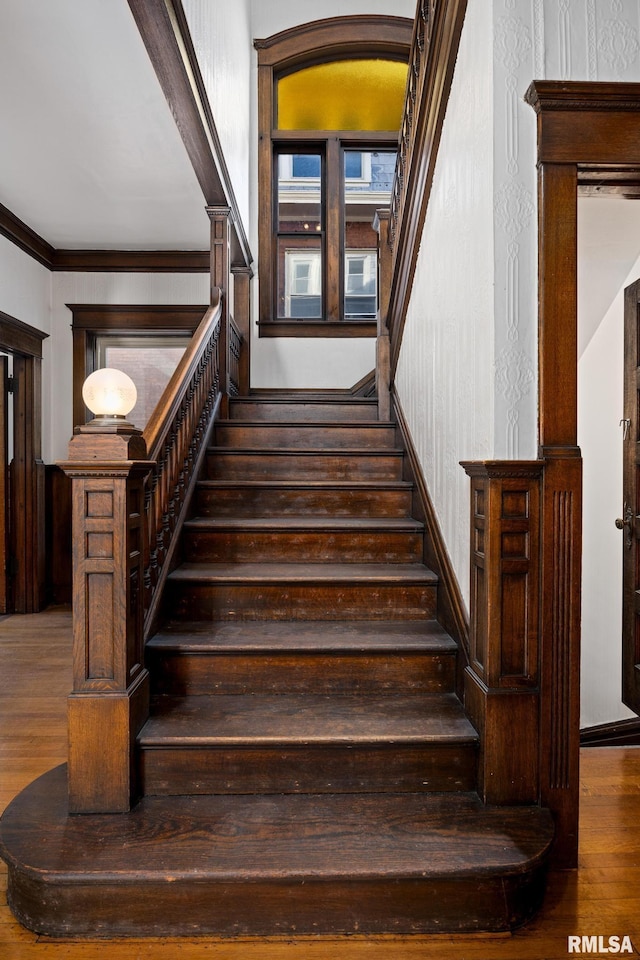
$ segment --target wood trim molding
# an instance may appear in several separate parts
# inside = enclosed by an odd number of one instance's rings
[[[42,358],[42,341],[50,335],[0,310],[0,349],[7,352]]]
[[[129,0],[129,5],[157,76],[177,125],[207,205],[212,206],[229,206],[233,214],[233,231],[232,256],[234,263],[249,265],[253,259],[220,142],[183,8],[180,0]]]
[[[122,272],[175,273],[209,273],[209,250],[203,250],[84,250],[56,249],[54,253],[51,269],[58,272]]]
[[[209,251],[159,250],[86,250],[56,249],[4,206],[0,203],[0,233],[50,271],[93,272],[207,273],[209,269]]]
[[[260,338],[278,337],[299,338],[375,338],[377,334],[376,321],[317,321],[278,320],[258,323]]]
[[[628,719],[611,722],[582,729],[580,733],[580,747],[640,746],[640,718],[633,717]]]
[[[0,233],[22,250],[41,264],[50,270],[55,252],[54,248],[4,205],[0,204]]]
[[[439,576],[438,601],[438,620],[457,641],[461,652],[461,673],[469,661],[469,619],[456,574],[447,549],[409,427],[396,390],[392,387],[392,400],[396,421],[402,437],[406,453],[407,478],[415,484],[414,515],[425,523],[425,551],[424,562]]]
[[[408,87],[407,108],[400,143],[400,161],[397,168],[397,176],[403,197],[401,207],[397,212],[397,232],[394,238],[394,260],[388,316],[388,323],[391,336],[391,373],[393,378],[397,366],[407,312],[435,169],[439,145],[450,92],[466,8],[468,0],[452,0],[427,4],[420,0],[416,17],[416,25],[421,16],[425,17],[426,55],[418,43],[414,43],[410,73],[424,69],[419,99],[412,100],[412,88]],[[403,162],[402,153],[411,141],[410,155]]]
[[[300,62],[308,62],[309,56],[315,54],[321,60],[328,57],[337,58],[352,51],[354,46],[365,47],[369,51],[405,57],[411,40],[412,22],[409,18],[367,14],[329,18],[295,26],[272,35],[267,38],[254,40],[254,47],[260,51],[260,64],[264,66],[277,66],[279,70],[290,69]],[[357,42],[351,38],[357,34]]]

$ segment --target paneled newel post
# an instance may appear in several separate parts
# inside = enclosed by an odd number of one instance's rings
[[[230,278],[230,252],[231,230],[233,219],[231,208],[224,206],[208,206],[207,211],[211,226],[210,273],[211,304],[220,296],[222,304],[222,313],[220,327],[218,367],[220,379],[221,397],[220,416],[226,417],[229,392],[229,325],[230,307],[229,300]]]
[[[540,461],[480,461],[461,464],[471,478],[471,545],[470,662],[465,675],[465,705],[480,734],[479,788],[485,802],[500,804],[537,803],[540,795],[539,739],[540,631],[541,482],[544,464]]]
[[[112,813],[128,811],[137,793],[133,761],[135,736],[149,714],[149,684],[143,658],[143,545],[144,479],[151,466],[146,460],[147,450],[140,431],[127,424],[97,426],[95,422],[78,427],[69,445],[69,460],[60,465],[72,480],[73,527],[73,689],[68,701],[69,745],[69,808],[72,813]]]

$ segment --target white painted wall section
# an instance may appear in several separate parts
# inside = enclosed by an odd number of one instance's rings
[[[398,392],[424,472],[439,521],[463,594],[469,600],[469,482],[458,461],[491,457],[493,448],[493,367],[494,345],[493,310],[493,210],[491,190],[493,162],[492,67],[492,25],[491,0],[476,0],[468,7],[441,143],[407,319],[396,380]]]

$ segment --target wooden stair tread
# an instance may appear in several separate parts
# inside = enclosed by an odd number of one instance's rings
[[[215,445],[208,448],[209,455],[217,456],[242,455],[262,456],[305,457],[350,458],[356,456],[360,456],[372,458],[381,457],[404,457],[402,449],[394,447],[337,447],[307,446],[302,448],[296,447],[282,447],[265,444],[264,446],[254,446],[248,447]]]
[[[437,576],[423,564],[347,563],[252,563],[248,562],[228,563],[193,563],[183,564],[171,573],[168,579],[175,582],[186,581],[210,582],[220,580],[237,582],[276,583],[334,582],[361,583],[379,582],[384,583],[414,583],[437,585]]]
[[[477,742],[477,735],[455,695],[412,696],[330,695],[315,696],[310,694],[238,695],[222,695],[210,696],[158,697],[153,700],[151,716],[140,732],[138,742],[143,748],[172,746],[178,744],[194,746],[263,745],[352,744]]]
[[[281,517],[257,517],[253,518],[215,517],[196,517],[185,522],[184,527],[187,530],[215,529],[220,530],[263,530],[267,531],[290,530],[301,531],[334,530],[357,531],[370,530],[379,532],[406,531],[414,533],[423,531],[424,525],[413,518],[365,517],[341,517],[294,516],[289,515]]]
[[[258,479],[229,479],[203,479],[198,481],[197,486],[206,489],[226,489],[230,487],[241,489],[265,488],[276,490],[343,490],[367,490],[374,492],[381,490],[412,490],[413,485],[410,481],[394,480],[370,480],[366,479],[358,480],[332,480]]]
[[[220,881],[361,878],[426,878],[474,876],[478,878],[521,874],[543,860],[554,833],[550,813],[537,807],[484,807],[475,794],[417,794],[220,796],[146,797],[128,813],[108,816],[92,815],[70,816],[67,811],[66,767],[61,766],[34,781],[9,805],[0,824],[0,849],[11,868],[18,867],[34,881],[92,884],[127,884],[150,880],[172,882],[189,878],[199,882],[214,877]]]
[[[259,621],[176,621],[168,624],[146,644],[149,649],[156,650],[204,653],[245,653],[266,652],[270,654],[304,652],[326,652],[401,653],[405,652],[454,653],[457,649],[456,643],[436,621],[305,621],[285,622]]]

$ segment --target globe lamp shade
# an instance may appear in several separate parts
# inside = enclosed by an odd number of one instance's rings
[[[124,420],[136,404],[137,394],[135,385],[129,376],[123,372],[113,368],[103,368],[97,370],[87,377],[83,385],[82,394],[85,404],[97,418],[108,419]]]

